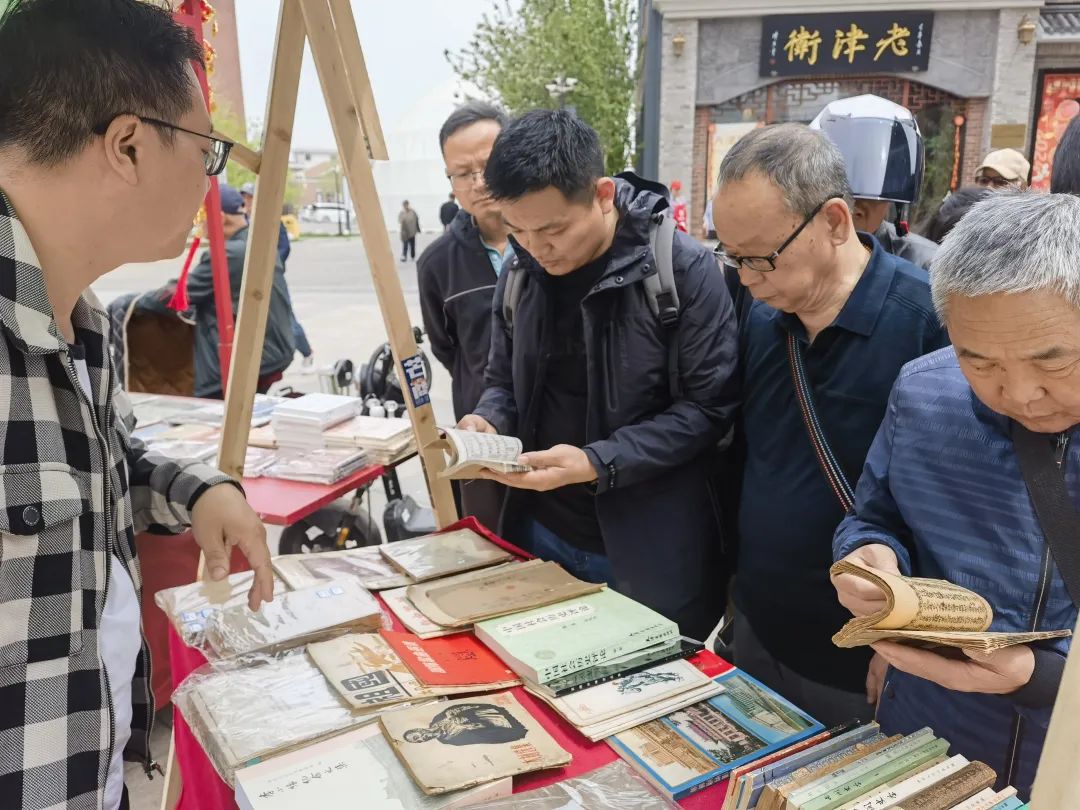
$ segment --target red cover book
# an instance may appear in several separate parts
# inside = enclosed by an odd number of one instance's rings
[[[500,659],[477,639],[470,631],[429,639],[422,639],[411,633],[379,630],[383,637],[410,670],[422,683],[432,686],[486,685],[518,682],[518,676],[504,665]]]

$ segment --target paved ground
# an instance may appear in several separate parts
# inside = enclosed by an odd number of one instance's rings
[[[294,307],[314,349],[317,366],[328,365],[343,357],[350,357],[358,368],[387,337],[376,297],[368,263],[359,237],[303,239],[295,243],[286,269]],[[93,286],[99,297],[106,302],[123,293],[154,288],[179,275],[181,260],[122,267]],[[126,778],[130,790],[133,810],[157,810],[164,780],[147,781],[138,765],[128,763]],[[449,375],[433,360],[433,402],[440,424],[453,422]],[[421,325],[415,262],[395,263],[414,325]],[[414,459],[399,470],[403,490],[424,503],[429,503],[420,463]],[[301,369],[298,358],[283,382],[303,391],[319,391],[317,374]],[[154,755],[164,763],[168,750],[170,728],[159,721],[152,740]],[[380,486],[372,488],[372,513],[380,525],[385,500]],[[417,242],[420,251],[438,235],[422,234]],[[275,549],[278,533],[271,531],[271,547]],[[400,244],[396,234],[390,236],[396,252]]]

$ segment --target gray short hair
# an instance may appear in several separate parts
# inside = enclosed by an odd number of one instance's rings
[[[949,298],[955,295],[970,298],[1004,293],[1011,294],[1046,290],[1058,294],[1080,309],[1080,269],[1076,257],[1076,246],[1080,228],[1080,197],[1069,194],[1047,194],[1034,192],[1000,191],[973,206],[944,240],[930,267],[933,301],[940,317],[944,320]]]
[[[717,180],[717,189],[726,183],[742,180],[751,173],[762,173],[779,188],[789,208],[805,218],[826,200],[841,196],[851,208],[854,203],[843,155],[833,142],[822,133],[802,124],[786,123],[753,130],[738,141],[722,160]]]

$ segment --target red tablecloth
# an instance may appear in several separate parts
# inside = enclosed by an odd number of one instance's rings
[[[606,743],[592,743],[547,706],[520,687],[512,691],[522,704],[535,716],[559,744],[573,756],[572,764],[564,768],[539,772],[516,777],[514,781],[514,792],[519,793],[583,774],[613,761],[618,757]],[[233,791],[220,779],[178,711],[174,716],[177,760],[183,778],[183,788],[177,810],[237,810]],[[190,672],[207,662],[202,653],[185,645],[170,624],[169,631],[169,645],[174,683],[179,684]],[[727,786],[723,782],[683,800],[679,805],[694,810],[703,810],[719,807]],[[446,529],[471,528],[503,547],[525,558],[530,556],[491,533],[472,518],[466,519]],[[712,674],[719,674],[731,668],[724,662]],[[403,629],[394,617],[395,629]]]

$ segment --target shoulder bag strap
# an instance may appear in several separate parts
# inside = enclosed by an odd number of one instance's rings
[[[1026,486],[1044,536],[1074,604],[1080,606],[1080,516],[1068,493],[1063,473],[1054,457],[1054,451],[1048,435],[1031,432],[1014,421],[1011,432],[1012,439]]]
[[[821,468],[843,511],[847,513],[854,507],[854,492],[845,475],[828,442],[816,411],[811,388],[807,377],[801,344],[795,336],[788,334],[788,349],[791,371],[796,395],[807,432]]]

